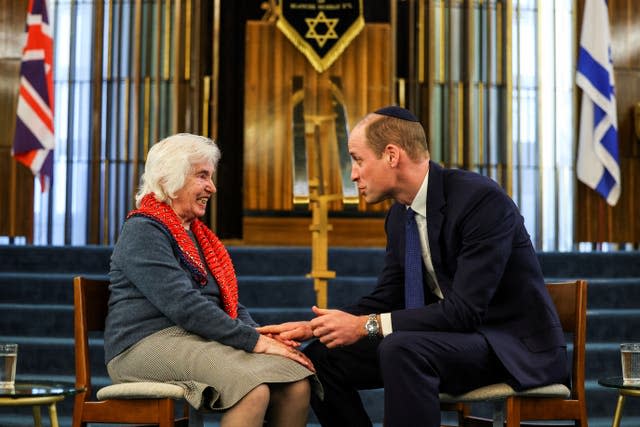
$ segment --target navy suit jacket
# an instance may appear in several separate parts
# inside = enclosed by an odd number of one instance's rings
[[[443,168],[430,161],[427,197],[427,227],[431,258],[444,299],[436,301],[425,282],[425,307],[404,310],[404,286],[405,206],[397,203],[392,206],[386,217],[387,246],[384,265],[375,290],[345,311],[357,314],[392,312],[392,330],[477,332],[485,336],[495,353],[515,380],[512,385],[518,389],[567,381],[568,373],[565,339],[557,313],[545,286],[540,266],[522,217],[513,201],[493,180],[469,171]]]

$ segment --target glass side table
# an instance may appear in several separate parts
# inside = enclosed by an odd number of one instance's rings
[[[32,382],[16,381],[14,387],[10,388],[0,388],[0,407],[23,406],[32,406],[34,422],[35,427],[41,427],[42,423],[41,418],[40,405],[47,405],[49,409],[49,414],[51,427],[59,427],[57,413],[56,403],[62,400],[67,396],[75,394],[83,390],[76,389],[74,384],[67,383],[47,382]]]
[[[619,427],[622,411],[626,396],[636,397],[640,397],[640,384],[625,384],[622,377],[606,377],[598,380],[598,384],[605,387],[618,389],[618,398],[613,420],[612,427]]]

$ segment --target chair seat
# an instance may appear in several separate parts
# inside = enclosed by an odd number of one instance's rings
[[[99,400],[118,399],[143,399],[170,398],[178,400],[184,398],[185,393],[183,387],[173,384],[157,382],[131,382],[127,383],[115,384],[101,388],[96,395]]]
[[[444,403],[472,402],[496,400],[503,399],[512,396],[545,397],[549,397],[568,398],[572,392],[563,384],[554,384],[525,390],[517,392],[512,387],[505,383],[499,383],[478,388],[463,394],[455,396],[444,393],[440,393],[440,401]]]

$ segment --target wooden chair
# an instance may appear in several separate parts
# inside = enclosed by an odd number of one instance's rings
[[[88,335],[90,331],[104,331],[105,320],[108,308],[109,281],[93,280],[82,277],[74,277],[74,301],[76,388],[85,390],[76,395],[73,413],[73,427],[85,426],[89,423],[153,424],[163,427],[172,427],[177,424],[189,425],[189,405],[185,403],[182,417],[175,417],[175,402],[184,398],[184,389],[180,386],[158,382],[141,382],[110,385],[99,390],[95,401],[91,400],[92,390]]]
[[[475,427],[491,425],[495,427],[513,427],[520,426],[522,420],[536,421],[565,420],[564,424],[554,424],[567,427],[566,420],[572,420],[576,427],[588,427],[585,394],[585,358],[587,291],[587,281],[577,280],[573,282],[555,283],[547,284],[547,288],[556,307],[564,331],[571,334],[573,338],[573,354],[571,366],[571,389],[562,384],[557,384],[516,392],[506,384],[495,384],[470,391],[462,395],[456,396],[445,394],[440,395],[443,410],[458,410],[460,425]],[[482,401],[490,401],[494,403],[493,420],[470,416],[469,409],[459,406]],[[553,425],[545,422],[545,427]]]

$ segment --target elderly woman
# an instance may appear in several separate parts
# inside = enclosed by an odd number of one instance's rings
[[[221,153],[211,139],[189,134],[178,134],[160,141],[150,149],[136,200],[137,209],[129,213],[111,258],[109,311],[105,331],[105,357],[109,374],[114,382],[141,381],[157,381],[177,383],[185,387],[187,399],[196,409],[205,406],[214,410],[224,410],[220,426],[262,426],[264,421],[273,426],[302,426],[306,424],[311,387],[310,378],[317,385],[311,362],[289,342],[281,342],[259,333],[248,311],[239,303],[236,275],[228,253],[215,234],[199,220],[216,190],[212,177]]]

